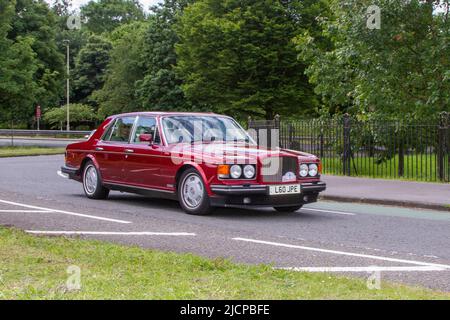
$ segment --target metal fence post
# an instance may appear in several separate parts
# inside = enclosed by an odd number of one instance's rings
[[[14,120],[15,119],[11,118],[11,147],[14,147]]]
[[[289,147],[291,150],[294,146],[294,128],[292,123],[289,123],[289,143],[288,141],[289,145]]]
[[[281,131],[280,119],[280,115],[278,114],[276,114],[274,118],[274,129],[278,132],[278,136],[277,147],[280,147],[281,145],[281,134],[280,129]],[[274,146],[272,146],[272,130],[270,130],[270,134],[269,138],[270,144],[270,149],[273,149]]]
[[[448,125],[448,115],[446,112],[442,112],[439,117],[438,136],[437,164],[438,168],[438,177],[440,181],[444,182],[450,177],[446,177],[446,168],[445,159],[448,155],[447,137]]]
[[[399,177],[403,177],[404,176],[405,160],[405,154],[403,137],[401,136],[400,135],[399,141],[399,145],[398,164],[398,175]]]
[[[351,176],[351,168],[350,166],[351,162],[351,143],[350,139],[351,125],[351,120],[349,114],[345,113],[343,117],[343,174],[349,176]]]
[[[322,160],[324,156],[324,136],[323,127],[324,125],[322,121],[319,122],[320,128],[320,137],[319,135],[320,146],[319,144],[320,155],[319,155]]]

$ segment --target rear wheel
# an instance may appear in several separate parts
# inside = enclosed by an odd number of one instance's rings
[[[281,207],[274,207],[275,210],[279,212],[295,212],[302,208],[301,204],[300,206]]]
[[[180,204],[182,208],[186,213],[194,215],[209,215],[212,211],[212,207],[210,206],[210,202],[203,180],[198,171],[193,168],[185,171],[181,176],[179,181],[178,190],[178,196]]]
[[[88,198],[93,199],[106,199],[109,194],[109,189],[104,187],[101,181],[100,175],[97,169],[93,163],[89,161],[84,168],[83,173],[83,188],[85,193]]]

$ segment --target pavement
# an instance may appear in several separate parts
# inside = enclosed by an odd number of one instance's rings
[[[393,205],[416,208],[421,208],[450,211],[450,183],[426,183],[380,179],[375,179],[325,175],[321,178],[327,183],[327,190],[321,194],[322,199],[338,201],[368,203],[374,204]]]
[[[323,201],[307,206],[294,213],[279,213],[271,209],[219,209],[211,216],[191,216],[183,213],[177,202],[150,198],[112,191],[108,200],[89,200],[84,196],[81,184],[60,177],[57,172],[64,160],[63,155],[0,159],[0,225],[16,227],[33,234],[45,236],[75,236],[174,252],[188,252],[207,257],[224,257],[240,263],[253,264],[268,263],[277,268],[285,268],[298,271],[325,272],[366,279],[375,276],[385,280],[450,292],[450,212],[441,211],[328,201]]]

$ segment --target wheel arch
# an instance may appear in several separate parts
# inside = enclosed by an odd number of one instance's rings
[[[204,171],[199,164],[192,162],[187,162],[189,163],[184,163],[177,171],[176,175],[175,176],[175,190],[178,191],[179,182],[182,175],[185,171],[192,168],[198,171],[202,179],[207,191],[208,195],[212,194],[206,175]]]
[[[87,154],[82,161],[80,165],[79,172],[80,177],[82,177],[84,169],[86,165],[89,161],[93,162],[94,166],[96,167],[99,173],[100,173],[100,170],[99,165],[94,156],[90,154]]]

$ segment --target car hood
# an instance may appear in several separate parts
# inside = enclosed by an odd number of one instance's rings
[[[240,143],[200,143],[198,144],[188,144],[178,145],[173,148],[173,152],[179,153],[185,156],[191,155],[197,158],[202,157],[206,162],[225,163],[239,161],[251,161],[255,162],[259,159],[270,157],[284,157],[286,156],[297,157],[301,160],[306,161],[318,161],[318,158],[314,155],[298,151],[279,148],[277,149],[270,149],[263,147]]]

